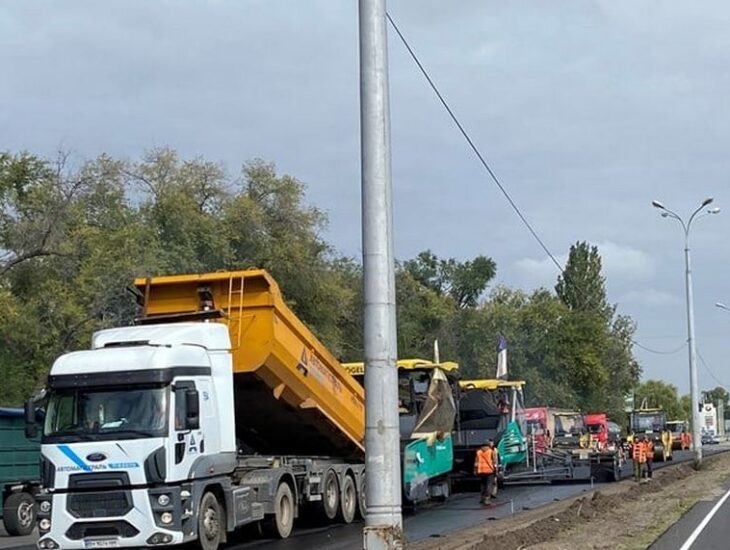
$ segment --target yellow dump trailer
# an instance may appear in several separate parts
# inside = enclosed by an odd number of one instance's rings
[[[242,271],[140,278],[134,282],[143,299],[144,315],[139,321],[143,323],[195,320],[227,324],[231,338],[236,406],[236,433],[241,449],[262,453],[340,456],[361,459],[364,454],[364,392],[361,386],[291,310],[286,304],[274,279],[264,270]]]

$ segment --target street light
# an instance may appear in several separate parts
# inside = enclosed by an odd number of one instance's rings
[[[689,241],[689,235],[692,223],[696,219],[712,214],[716,214],[720,212],[719,208],[708,209],[699,216],[697,216],[702,210],[713,202],[713,198],[709,197],[704,200],[700,206],[693,211],[687,223],[676,213],[664,206],[664,204],[656,200],[652,201],[652,206],[662,210],[662,217],[675,219],[680,223],[684,231],[685,241],[685,267],[686,299],[690,379],[690,386],[692,417],[692,433],[695,462],[699,465],[702,461],[702,448],[701,444],[698,383],[696,360],[696,348],[694,332],[694,313]]]
[[[718,302],[714,305],[717,307],[725,310],[730,311],[730,307],[723,303],[719,302]]]

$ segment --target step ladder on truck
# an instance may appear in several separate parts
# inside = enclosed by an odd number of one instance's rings
[[[231,532],[245,524],[258,523],[275,537],[288,538],[296,518],[309,509],[327,521],[350,522],[364,511],[364,395],[361,387],[285,303],[276,282],[263,270],[143,278],[135,281],[143,313],[135,326],[98,331],[93,337],[91,349],[63,355],[56,360],[48,378],[47,416],[42,437],[41,455],[43,490],[38,496],[39,548],[151,547],[193,543],[204,550],[217,550]]]

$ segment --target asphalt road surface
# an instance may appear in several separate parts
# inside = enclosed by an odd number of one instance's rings
[[[408,540],[414,542],[471,527],[484,522],[502,518],[589,491],[591,487],[590,483],[562,483],[554,484],[504,487],[496,502],[487,507],[478,504],[478,493],[456,493],[446,503],[432,505],[404,515],[404,528]],[[260,549],[270,550],[312,548],[319,550],[349,550],[362,546],[361,522],[348,525],[332,525],[325,527],[297,526],[291,537],[285,540],[261,539],[254,529],[245,530],[225,547],[229,550],[241,550]],[[31,550],[36,546],[25,539],[19,546],[17,539],[5,537],[0,531],[0,549]],[[674,452],[675,460],[667,463],[655,463],[655,469],[691,459],[691,452]],[[715,520],[725,524],[730,532],[730,498],[721,513],[717,513]],[[706,448],[705,453],[709,455],[729,448],[724,445],[711,450]],[[622,471],[622,477],[631,477],[631,462]],[[661,550],[668,548],[679,549],[681,545],[656,547]],[[692,548],[696,549],[713,548],[698,543]],[[601,486],[606,482],[596,482],[594,486]]]
[[[650,550],[723,550],[730,547],[730,508],[730,485],[725,485],[723,493],[720,497],[705,501],[700,501],[677,522],[664,533],[650,548]]]

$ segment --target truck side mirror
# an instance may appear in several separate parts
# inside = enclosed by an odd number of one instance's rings
[[[194,389],[190,389],[185,391],[186,413],[186,428],[190,430],[199,429],[200,425],[199,410],[199,395],[197,390]]]
[[[30,400],[27,400],[24,407],[25,425],[25,437],[29,439],[35,438],[38,433],[36,417],[36,411],[34,402]]]

